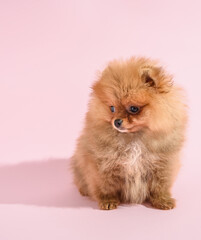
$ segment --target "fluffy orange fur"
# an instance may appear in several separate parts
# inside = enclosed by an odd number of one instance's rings
[[[94,83],[88,110],[86,115],[85,126],[79,139],[75,153],[72,159],[72,166],[74,174],[74,181],[82,195],[89,196],[98,202],[101,209],[114,209],[121,203],[142,203],[148,200],[154,208],[165,209],[172,209],[175,205],[175,201],[171,196],[171,188],[177,172],[179,168],[179,155],[184,139],[184,135],[187,117],[186,110],[182,95],[182,90],[173,83],[172,76],[165,71],[156,61],[144,58],[132,58],[126,61],[112,61],[101,74],[98,80]],[[119,125],[115,123],[117,119],[121,121]],[[136,112],[132,112],[133,107]]]

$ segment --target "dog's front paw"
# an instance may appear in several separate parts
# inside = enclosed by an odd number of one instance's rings
[[[105,210],[109,210],[116,209],[119,204],[119,202],[117,200],[113,199],[109,200],[109,199],[107,200],[103,200],[99,202],[99,205],[100,209]]]
[[[158,209],[167,210],[173,209],[176,205],[176,200],[174,198],[168,197],[161,197],[159,198],[155,198],[153,199],[152,197],[151,202],[152,206]]]

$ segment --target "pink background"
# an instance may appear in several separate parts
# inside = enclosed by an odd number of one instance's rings
[[[196,0],[140,1],[116,0],[109,1],[85,0],[34,0],[0,0],[0,7],[0,236],[0,240],[65,239],[161,239],[201,239],[201,166],[199,153],[201,128],[201,96],[200,92],[201,82],[201,26],[201,2]],[[134,55],[142,55],[160,59],[175,76],[175,81],[187,90],[190,118],[186,144],[183,151],[182,168],[173,189],[173,193],[177,200],[177,208],[171,211],[161,211],[138,205],[129,206],[125,205],[116,210],[107,212],[98,210],[96,203],[79,195],[74,185],[68,167],[69,159],[75,147],[75,141],[81,130],[91,84],[96,77],[96,71],[102,69],[109,60],[116,58],[126,58]]]

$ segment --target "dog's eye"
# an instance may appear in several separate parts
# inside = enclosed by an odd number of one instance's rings
[[[111,112],[115,112],[115,107],[114,106],[110,106],[110,108]]]
[[[129,110],[131,110],[129,111],[135,114],[139,112],[140,108],[135,106],[130,106]]]

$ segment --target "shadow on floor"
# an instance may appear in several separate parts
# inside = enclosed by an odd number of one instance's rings
[[[91,201],[89,198],[81,196],[72,182],[72,175],[69,166],[70,159],[50,159],[45,161],[26,162],[16,165],[0,166],[0,204],[19,204],[43,206],[52,207],[67,207],[71,208],[76,207],[94,208],[98,209],[96,202]]]

